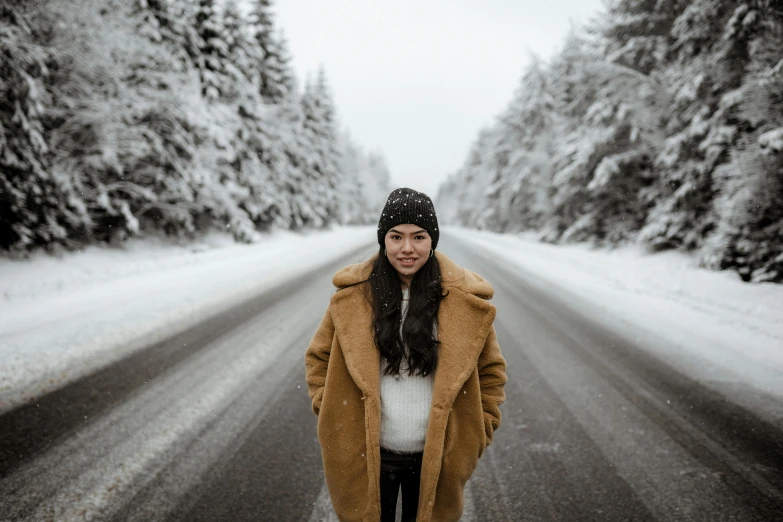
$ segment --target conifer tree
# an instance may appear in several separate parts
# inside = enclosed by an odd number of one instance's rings
[[[179,60],[183,68],[193,67],[198,61],[200,54],[199,37],[193,24],[195,4],[188,0],[137,0],[136,11],[141,17],[141,23],[139,27],[139,34],[148,38],[154,42],[165,44],[168,51],[174,54]]]
[[[283,32],[279,31],[276,43],[276,61],[279,66],[279,87],[277,96],[271,98],[278,101],[283,98],[292,97],[297,94],[297,82],[291,62],[292,60],[288,46],[288,42]]]
[[[224,39],[225,33],[221,23],[221,19],[215,4],[215,0],[198,0],[198,5],[195,17],[195,29],[199,38],[199,58],[198,65],[201,73],[202,93],[207,99],[216,100],[224,94],[225,84],[224,79],[227,75],[226,66],[229,60],[228,44]]]
[[[275,29],[272,12],[272,0],[253,0],[250,13],[250,20],[255,39],[261,51],[257,64],[260,81],[260,93],[266,102],[274,104],[278,103],[289,94],[293,94],[295,85],[293,78],[286,41]]]
[[[605,51],[608,61],[628,67],[647,75],[660,66],[668,52],[669,33],[672,24],[690,2],[689,0],[613,0],[608,3],[607,15],[596,29],[604,36],[607,47]]]
[[[223,11],[221,29],[223,34],[221,40],[226,43],[227,73],[235,85],[250,85],[254,80],[256,75],[253,65],[259,54],[259,50],[255,42],[251,39],[247,26],[242,17],[236,0],[226,0]]]
[[[557,152],[553,154],[554,171],[551,184],[552,217],[546,228],[546,239],[586,240],[608,243],[627,241],[637,232],[647,212],[639,195],[650,182],[649,157],[656,141],[660,138],[658,114],[652,101],[658,97],[650,77],[626,65],[609,63],[592,47],[585,44],[579,35],[572,34],[564,49],[551,66],[553,99],[562,118],[557,122],[557,135],[562,136]]]
[[[735,268],[744,280],[783,282],[783,257],[780,253],[783,246],[783,97],[783,61],[780,50],[783,45],[783,7],[773,2],[746,1],[738,3],[730,17],[716,56],[718,71],[729,69],[732,60],[738,61],[743,74],[737,89],[724,95],[723,104],[726,123],[735,125],[736,135],[728,162],[715,169],[715,176],[722,187],[715,204],[716,232],[708,239],[703,257],[705,265],[717,268]]]
[[[342,153],[338,136],[336,111],[331,91],[328,85],[325,70],[321,66],[313,87],[314,101],[317,109],[312,119],[305,118],[305,129],[310,130],[314,138],[313,142],[320,160],[319,170],[322,175],[319,179],[323,206],[330,221],[337,217],[336,190],[342,183],[339,165]],[[314,124],[309,128],[308,123]]]
[[[0,75],[0,202],[0,249],[22,252],[33,247],[67,243],[69,235],[76,233],[84,234],[89,220],[83,199],[74,191],[67,174],[52,164],[49,137],[46,128],[52,119],[48,113],[53,103],[50,90],[52,68],[58,67],[55,51],[47,47],[45,41],[37,41],[34,35],[34,23],[49,29],[54,20],[43,17],[34,20],[33,14],[39,7],[33,2],[25,2],[22,6],[0,5]],[[35,31],[39,35],[47,31]]]
[[[302,115],[299,146],[299,150],[304,154],[300,163],[302,175],[305,181],[303,185],[304,192],[298,206],[299,210],[297,213],[303,225],[323,226],[327,221],[328,214],[325,209],[319,208],[319,203],[326,195],[322,189],[328,184],[329,169],[326,162],[325,149],[325,121],[317,87],[313,82],[306,81],[301,100]]]

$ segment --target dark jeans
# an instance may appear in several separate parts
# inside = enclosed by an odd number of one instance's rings
[[[381,522],[395,522],[398,493],[402,489],[402,522],[415,522],[418,505],[420,477],[423,453],[403,454],[393,453],[381,448],[381,469],[380,480],[381,502]]]

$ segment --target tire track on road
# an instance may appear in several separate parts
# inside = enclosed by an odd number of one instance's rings
[[[278,409],[280,403],[289,401],[287,384],[293,375],[300,378],[302,358],[296,356],[302,344],[306,344],[310,338],[307,327],[316,328],[320,319],[317,315],[312,315],[308,323],[304,323],[300,337],[284,350],[270,366],[247,386],[239,397],[192,440],[179,458],[172,460],[171,466],[162,470],[118,512],[111,519],[126,522],[146,522],[152,520],[196,520],[188,514],[199,501],[213,489],[224,473],[230,481],[233,473],[253,464],[252,460],[236,457],[261,425],[275,424],[273,412]],[[261,466],[258,472],[263,473],[266,467]],[[224,497],[219,502],[224,503],[230,500]],[[262,518],[260,513],[256,513],[256,520]],[[256,491],[255,495],[262,495],[262,491]]]
[[[41,453],[75,431],[87,426],[102,414],[121,402],[136,390],[140,389],[201,351],[212,342],[267,310],[282,298],[301,290],[316,281],[332,275],[345,261],[368,249],[364,247],[351,253],[341,261],[331,263],[306,275],[280,284],[254,298],[238,304],[205,320],[196,327],[173,335],[167,339],[156,343],[102,369],[28,403],[0,415],[0,478],[6,476],[24,462]]]
[[[186,361],[177,371],[169,372],[93,423],[22,466],[2,481],[3,496],[0,500],[0,518],[39,520],[79,520],[83,518],[104,519],[128,503],[138,490],[178,459],[204,457],[182,454],[190,442],[204,432],[257,378],[271,367],[281,346],[290,335],[289,322],[301,316],[281,306],[269,311],[257,320],[237,329]],[[220,446],[229,444],[243,423],[228,426],[225,438],[215,442]]]
[[[255,423],[245,439],[210,470],[201,487],[190,492],[190,501],[182,504],[167,521],[199,522],[290,521],[307,519],[319,494],[323,480],[323,468],[316,433],[316,417],[312,412],[304,378],[304,351],[313,333],[308,330],[298,345],[292,345],[284,356],[289,362],[281,365],[281,378],[276,379],[277,394],[262,421]],[[313,331],[319,325],[320,317],[317,313],[312,324]]]
[[[584,384],[586,393],[599,393],[601,381],[610,384],[615,392],[683,449],[697,462],[718,475],[710,481],[733,492],[707,509],[716,509],[730,497],[741,500],[746,519],[765,520],[780,510],[783,437],[779,429],[703,385],[690,379],[638,347],[621,335],[608,330],[595,319],[589,318],[564,296],[539,288],[540,284],[528,282],[529,274],[501,267],[471,250],[470,256],[477,260],[492,280],[506,282],[499,295],[507,307],[513,303],[526,313],[524,319],[513,322],[514,330],[524,339],[524,324],[533,333],[543,328],[544,336],[536,334],[540,343],[548,344],[559,338],[548,355],[541,354],[534,359],[535,364],[568,379],[576,378],[575,370],[563,371],[576,362],[594,373],[595,384]],[[579,396],[564,383],[556,383],[568,401],[588,404],[595,401]],[[628,473],[641,473],[637,481],[647,473],[655,473],[654,469],[633,471],[628,467]],[[602,428],[596,425],[592,436],[603,438],[610,434],[599,434]],[[577,410],[587,427],[592,421]],[[690,471],[696,475],[690,479],[695,484],[701,472]],[[651,453],[660,443],[645,448]],[[677,482],[689,482],[687,477],[678,477]],[[628,434],[617,440],[625,445]],[[733,511],[726,503],[723,514]],[[648,439],[643,430],[637,435]],[[566,365],[562,370],[553,364]],[[531,354],[541,350],[537,345]]]
[[[496,520],[565,520],[570,521],[618,520],[651,521],[655,519],[640,497],[618,473],[599,445],[592,439],[572,412],[525,353],[529,339],[521,338],[506,326],[507,309],[496,326],[498,339],[508,364],[507,372],[509,379],[506,389],[507,399],[502,408],[503,422],[471,480],[478,521],[485,522]]]

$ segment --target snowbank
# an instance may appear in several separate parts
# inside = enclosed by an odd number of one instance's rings
[[[155,240],[134,241],[115,249],[93,247],[59,258],[40,256],[24,261],[0,260],[0,411],[6,410],[106,365],[149,343],[154,342],[196,323],[219,310],[264,291],[277,283],[294,278],[367,245],[367,254],[373,250],[374,227],[340,227],[330,231],[305,234],[277,232],[252,245],[239,245],[220,235],[210,236],[197,245],[175,246]]]
[[[580,245],[546,245],[521,236],[454,228],[448,231],[484,249],[505,262],[529,272],[542,284],[562,292],[569,292],[591,305],[589,312],[608,324],[639,340],[640,344],[668,362],[741,403],[783,421],[783,346],[783,286],[769,283],[750,284],[741,282],[735,273],[710,271],[698,267],[695,258],[679,252],[672,252],[650,255],[637,246],[610,250],[599,250]],[[772,402],[760,405],[758,390]]]

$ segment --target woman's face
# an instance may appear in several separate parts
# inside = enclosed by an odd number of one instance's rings
[[[430,254],[432,240],[427,231],[416,225],[410,224],[403,224],[392,227],[386,234],[385,241],[386,255],[392,265],[406,284],[410,284],[415,273],[419,271],[427,261]]]

